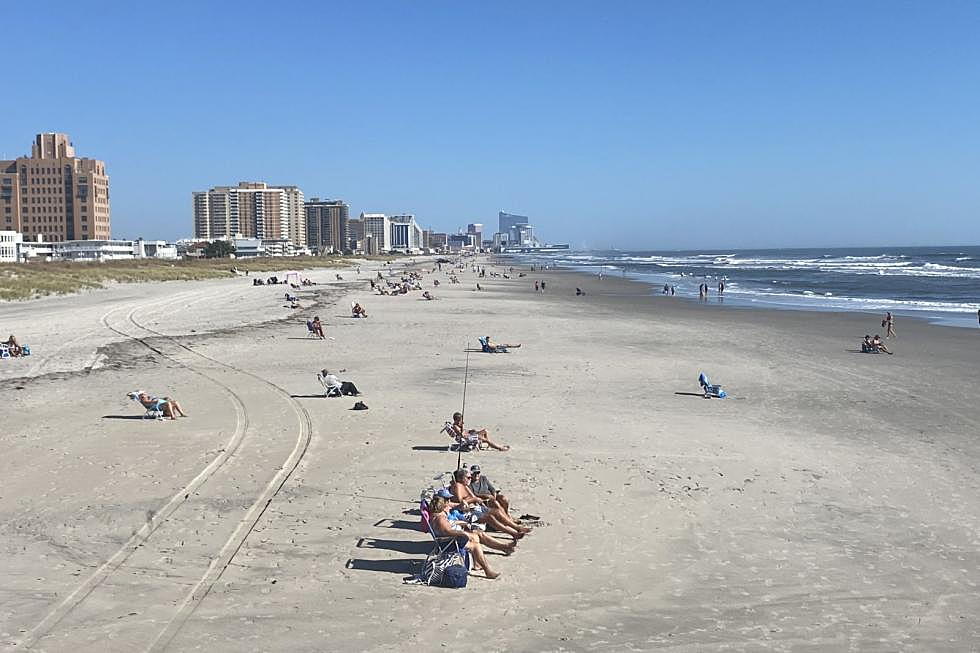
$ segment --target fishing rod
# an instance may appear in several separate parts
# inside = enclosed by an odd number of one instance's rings
[[[462,443],[462,439],[465,439],[465,434],[463,430],[465,422],[465,408],[466,392],[468,376],[468,364],[469,352],[467,348],[466,355],[466,359],[464,371],[464,384],[463,386],[460,427],[460,432],[461,440],[457,445],[458,457],[456,469],[460,468],[461,463]]]

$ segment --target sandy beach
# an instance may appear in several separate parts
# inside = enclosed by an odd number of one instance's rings
[[[0,360],[1,542],[4,564],[0,601],[0,645],[14,651],[386,651],[476,648],[489,651],[754,650],[964,651],[980,648],[980,408],[974,395],[980,381],[980,331],[900,320],[892,357],[857,352],[862,335],[882,332],[875,315],[739,309],[654,295],[641,283],[556,271],[480,279],[467,269],[453,286],[445,273],[425,274],[422,285],[440,299],[372,296],[368,280],[378,266],[308,273],[319,285],[299,292],[302,309],[284,307],[283,286],[253,287],[249,279],[125,285],[74,296],[0,305],[0,328],[32,346],[31,358]],[[510,557],[492,555],[497,581],[473,573],[465,590],[403,584],[431,547],[431,538],[419,529],[418,494],[457,464],[441,426],[460,405],[467,351],[486,335],[524,346],[507,354],[468,353],[466,421],[512,449],[463,454],[511,497],[514,514],[533,513],[544,520]],[[178,398],[190,417],[166,422],[147,420],[125,393],[138,389]],[[313,374],[325,366],[358,385],[370,410],[352,412],[353,398],[325,399]],[[725,387],[729,399],[704,400],[696,383],[700,370]],[[327,340],[308,338],[304,321],[316,314],[324,321]],[[361,302],[370,318],[350,319],[350,301]],[[547,281],[547,293],[533,292],[534,279]]]

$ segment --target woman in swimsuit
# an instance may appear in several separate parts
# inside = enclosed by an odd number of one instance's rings
[[[487,561],[483,548],[484,544],[492,548],[496,548],[508,554],[514,551],[515,543],[503,544],[481,531],[473,532],[466,530],[470,526],[466,522],[451,520],[448,515],[450,504],[448,500],[437,495],[430,501],[430,516],[432,529],[437,537],[454,537],[458,538],[460,545],[465,547],[472,555],[477,565],[482,568],[486,577],[492,579],[499,577],[501,573],[492,571]]]

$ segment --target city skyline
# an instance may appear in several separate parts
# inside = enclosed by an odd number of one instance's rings
[[[980,164],[980,130],[972,119],[980,104],[972,73],[980,62],[980,5],[894,6],[886,3],[730,6],[694,2],[676,6],[627,2],[610,9],[589,4],[420,7],[385,2],[363,6],[315,6],[282,13],[280,29],[270,35],[258,11],[225,12],[219,4],[198,7],[194,26],[161,7],[121,6],[98,18],[79,6],[65,5],[58,25],[43,24],[51,44],[9,71],[9,88],[19,89],[0,127],[0,159],[20,157],[32,133],[67,132],[113,172],[113,234],[171,239],[187,235],[188,192],[245,178],[295,185],[309,195],[344,198],[353,212],[415,213],[427,227],[450,232],[471,223],[491,224],[498,210],[528,214],[542,239],[567,241],[576,247],[727,248],[980,243],[980,191],[969,172]],[[110,62],[96,86],[70,75],[59,90],[71,102],[55,102],[37,79],[59,76],[84,30],[92,58]],[[25,4],[10,7],[10,49],[30,49],[44,18]],[[238,73],[263,81],[263,92],[244,102],[217,73]],[[344,25],[332,33],[330,49],[298,36],[312,24]],[[253,48],[251,36],[263,35],[263,49]],[[304,101],[280,102],[300,90]],[[372,34],[372,48],[364,48],[361,34]]]

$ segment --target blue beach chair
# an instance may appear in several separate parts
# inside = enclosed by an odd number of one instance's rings
[[[698,381],[704,393],[704,398],[718,398],[722,399],[727,397],[727,393],[721,389],[721,386],[716,384],[711,384],[707,376],[702,372],[700,372]]]

